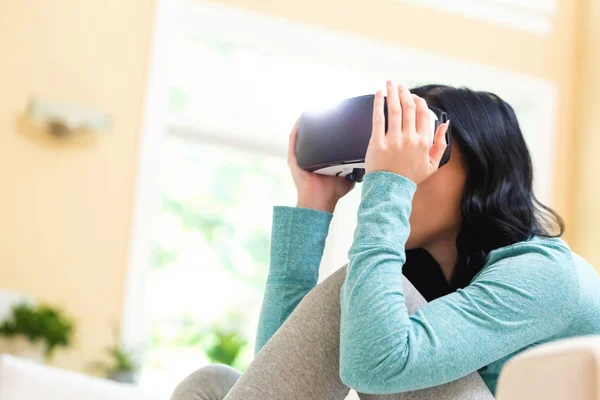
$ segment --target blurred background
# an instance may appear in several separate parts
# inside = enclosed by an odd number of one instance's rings
[[[272,206],[295,205],[295,192],[285,161],[288,133],[302,110],[324,108],[346,97],[376,92],[390,78],[408,85],[443,83],[496,92],[515,107],[534,160],[536,194],[566,220],[565,240],[600,270],[600,45],[600,2],[596,0],[383,0],[360,1],[322,0],[196,0],[0,0],[0,324],[4,350],[25,359],[36,359],[69,374],[74,372],[129,382],[166,394],[192,370],[211,362],[227,363],[243,371],[252,359],[255,333],[268,266]],[[355,190],[338,205],[321,267],[320,281],[345,263],[352,237],[361,190]]]

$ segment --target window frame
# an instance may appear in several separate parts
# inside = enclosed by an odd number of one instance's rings
[[[540,36],[548,36],[554,32],[554,19],[558,10],[557,0],[530,0],[526,1],[518,0],[455,0],[451,1],[443,0],[394,0],[397,1],[411,3],[428,8],[461,16],[474,20],[487,22],[514,30],[534,34]]]

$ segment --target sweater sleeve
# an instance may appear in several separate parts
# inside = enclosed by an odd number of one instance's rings
[[[365,175],[363,183],[362,198],[358,213],[358,221],[349,255],[347,274],[340,293],[341,310],[340,333],[340,377],[345,384],[359,392],[375,394],[387,394],[421,389],[446,383],[467,375],[526,346],[553,335],[566,327],[574,318],[579,288],[570,253],[565,250],[550,250],[542,246],[525,242],[511,246],[481,271],[467,287],[432,301],[410,316],[407,311],[402,283],[402,267],[405,261],[405,245],[410,231],[409,218],[416,185],[405,177],[389,172],[378,171]]]
[[[323,211],[299,207],[275,206],[273,210],[270,255],[270,265],[259,320],[254,351],[255,355],[279,328],[304,297],[318,283],[319,268],[323,253],[326,239],[333,214]]]

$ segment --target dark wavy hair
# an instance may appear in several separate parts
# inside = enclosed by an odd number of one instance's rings
[[[467,169],[466,181],[461,203],[462,225],[456,241],[458,256],[450,284],[453,290],[467,286],[484,265],[488,254],[493,250],[538,236],[549,237],[560,237],[564,230],[564,222],[557,213],[537,200],[533,192],[533,171],[531,157],[513,108],[498,96],[488,92],[438,85],[428,85],[411,89],[412,93],[424,98],[428,103],[448,113],[450,117],[451,133],[463,155]]]

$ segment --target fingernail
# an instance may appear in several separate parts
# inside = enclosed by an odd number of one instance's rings
[[[388,86],[393,86],[393,84],[392,80],[389,80],[386,82]]]
[[[375,96],[377,97],[381,97],[382,95],[382,91],[378,89],[376,92]]]

